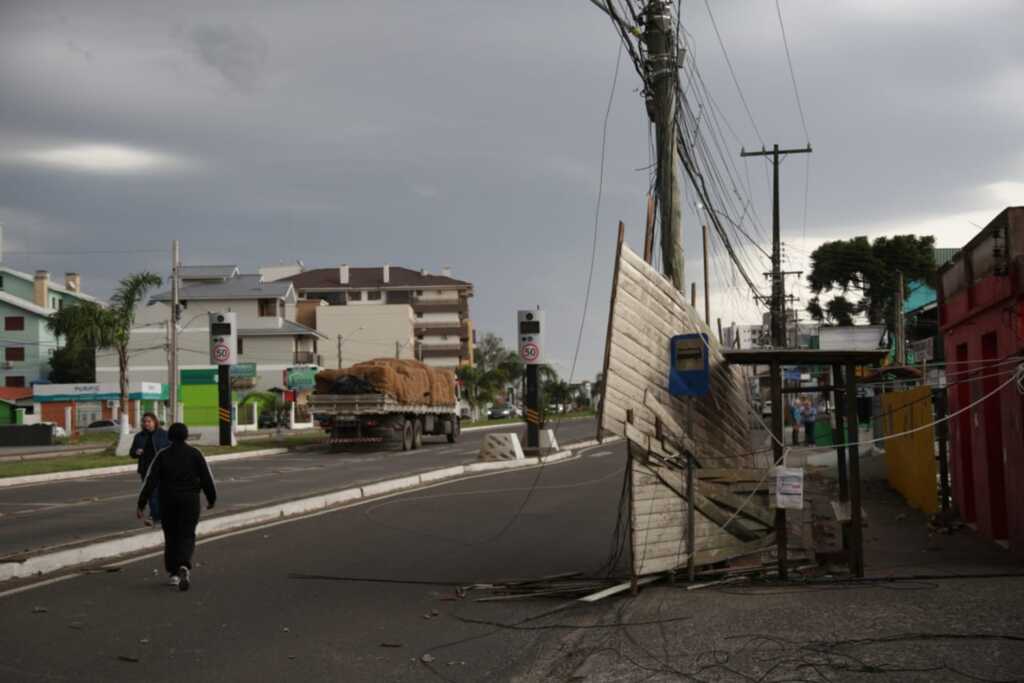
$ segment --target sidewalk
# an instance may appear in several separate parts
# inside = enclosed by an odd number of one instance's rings
[[[866,575],[872,580],[861,582],[740,583],[687,591],[685,583],[648,586],[634,599],[608,600],[593,607],[560,612],[553,620],[576,627],[551,631],[560,635],[544,642],[536,660],[511,678],[521,682],[559,679],[592,682],[665,680],[718,681],[866,681],[893,680],[929,683],[934,681],[1021,680],[1024,672],[1024,561],[965,528],[948,535],[930,529],[927,515],[910,508],[885,482],[884,455],[862,459],[863,499],[867,520],[864,530]],[[542,629],[550,620],[538,619],[531,626]],[[538,602],[537,614],[546,609]]]

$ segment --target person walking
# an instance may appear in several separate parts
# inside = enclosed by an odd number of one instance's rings
[[[805,398],[805,401],[802,412],[803,421],[805,433],[805,445],[812,446],[815,444],[814,433],[816,425],[817,414],[817,410],[812,400]]]
[[[150,465],[158,452],[164,449],[170,444],[166,430],[162,428],[156,415],[150,412],[145,412],[142,417],[142,430],[134,436],[130,451],[130,456],[138,460],[137,469],[140,479],[144,481]],[[149,500],[149,507],[150,515],[148,519],[144,518],[144,523],[148,526],[160,523],[159,493],[155,490]]]
[[[157,453],[148,470],[137,503],[136,517],[142,518],[145,505],[155,491],[159,491],[164,539],[164,563],[172,585],[177,585],[181,591],[187,591],[191,584],[192,557],[195,549],[196,529],[200,516],[199,499],[200,490],[206,496],[208,510],[216,505],[217,493],[212,473],[202,452],[187,444],[188,430],[185,424],[175,423],[168,430],[170,445]]]

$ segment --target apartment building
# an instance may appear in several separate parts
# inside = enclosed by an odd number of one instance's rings
[[[0,265],[0,319],[2,326],[0,333],[0,385],[13,388],[28,387],[35,383],[48,381],[50,370],[50,360],[60,341],[47,329],[47,317],[65,306],[78,302],[96,300],[80,292],[81,281],[78,273],[66,273],[63,285],[52,282],[49,271],[39,270],[32,274],[25,273]]]
[[[384,306],[405,304],[412,308],[415,356],[431,366],[452,368],[473,364],[474,334],[469,312],[469,300],[473,295],[472,283],[453,278],[447,267],[439,274],[389,265],[378,267],[352,267],[342,265],[331,268],[305,269],[301,266],[289,267],[298,271],[278,281],[291,283],[300,297],[300,312],[309,302],[321,301],[330,306]]]

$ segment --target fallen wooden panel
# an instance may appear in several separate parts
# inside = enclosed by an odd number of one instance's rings
[[[759,551],[773,543],[773,512],[768,509],[768,490],[774,483],[769,452],[751,453],[750,418],[750,393],[740,369],[726,364],[717,339],[685,297],[647,263],[620,241],[617,257],[609,322],[600,417],[600,429],[627,438],[631,445],[630,515],[633,576],[676,570],[685,565],[692,553],[696,563],[706,564]],[[687,404],[668,393],[669,347],[673,335],[704,332],[708,341],[711,391]],[[693,548],[688,547],[690,507],[685,472],[685,451],[693,453],[699,466],[695,475]]]

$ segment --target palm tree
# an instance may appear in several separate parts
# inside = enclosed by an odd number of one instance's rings
[[[120,281],[110,301],[110,306],[105,308],[92,302],[82,302],[61,309],[52,314],[47,322],[48,329],[59,337],[64,337],[69,348],[113,348],[118,357],[122,432],[127,425],[128,381],[129,344],[137,306],[143,301],[148,291],[163,284],[160,276],[150,272],[130,274]]]

